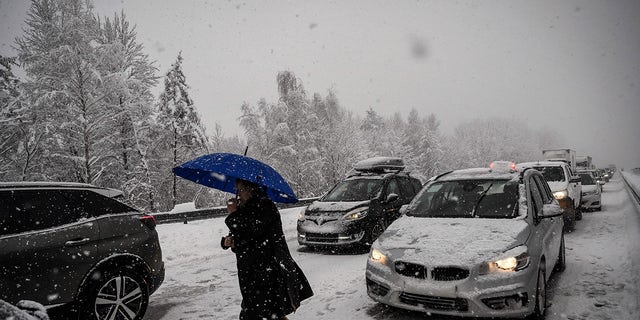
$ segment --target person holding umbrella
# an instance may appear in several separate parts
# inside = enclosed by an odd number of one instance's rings
[[[238,178],[236,182],[237,198],[229,201],[227,205],[229,213],[225,221],[231,233],[220,241],[224,249],[231,248],[237,258],[238,277],[241,291],[243,297],[240,316],[240,320],[267,319],[287,319],[286,316],[296,310],[301,301],[313,295],[312,289],[302,271],[291,256],[285,240],[279,211],[260,186]]]
[[[228,236],[221,238],[221,246],[225,249],[230,248],[236,254],[239,284],[243,300],[239,317],[242,320],[284,319],[300,306],[300,302],[312,296],[313,292],[303,272],[293,259],[285,241],[280,214],[273,202],[294,203],[299,200],[283,177],[270,166],[253,158],[229,153],[213,153],[196,158],[173,168],[173,172],[178,176],[209,187],[236,194],[236,198],[229,200],[227,207],[230,215],[224,220],[230,231]]]

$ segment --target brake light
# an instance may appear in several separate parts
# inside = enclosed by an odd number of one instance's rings
[[[505,172],[515,172],[516,170],[516,165],[514,162],[508,161],[495,161],[491,163],[490,163],[489,167],[490,171]]]
[[[154,230],[156,226],[156,222],[155,218],[151,215],[145,215],[141,217],[140,220],[145,226],[152,230]]]

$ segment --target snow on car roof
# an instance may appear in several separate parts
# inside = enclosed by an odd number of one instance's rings
[[[518,168],[525,168],[541,166],[560,166],[567,165],[567,163],[559,161],[534,161],[532,162],[527,162],[519,163],[515,166]]]
[[[72,182],[61,182],[39,181],[28,181],[24,182],[0,182],[0,189],[26,189],[41,188],[54,189],[58,188],[73,189],[89,189],[95,192],[103,195],[109,197],[114,198],[122,196],[124,194],[121,190],[110,188],[96,186],[91,184]]]
[[[519,176],[517,172],[496,172],[492,171],[488,168],[471,168],[469,169],[456,170],[444,175],[437,179],[437,181],[463,180],[484,179],[490,179],[509,180],[518,178]]]

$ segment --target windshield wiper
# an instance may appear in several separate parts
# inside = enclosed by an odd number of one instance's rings
[[[478,206],[481,201],[485,196],[490,189],[492,187],[493,183],[491,183],[486,190],[483,191],[475,204],[473,208],[472,214],[472,218],[476,216],[476,211]]]

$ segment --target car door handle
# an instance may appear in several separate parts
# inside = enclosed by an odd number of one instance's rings
[[[91,240],[88,238],[78,238],[76,239],[70,240],[65,242],[64,246],[68,247],[72,246],[76,246],[84,244],[89,242]]]

